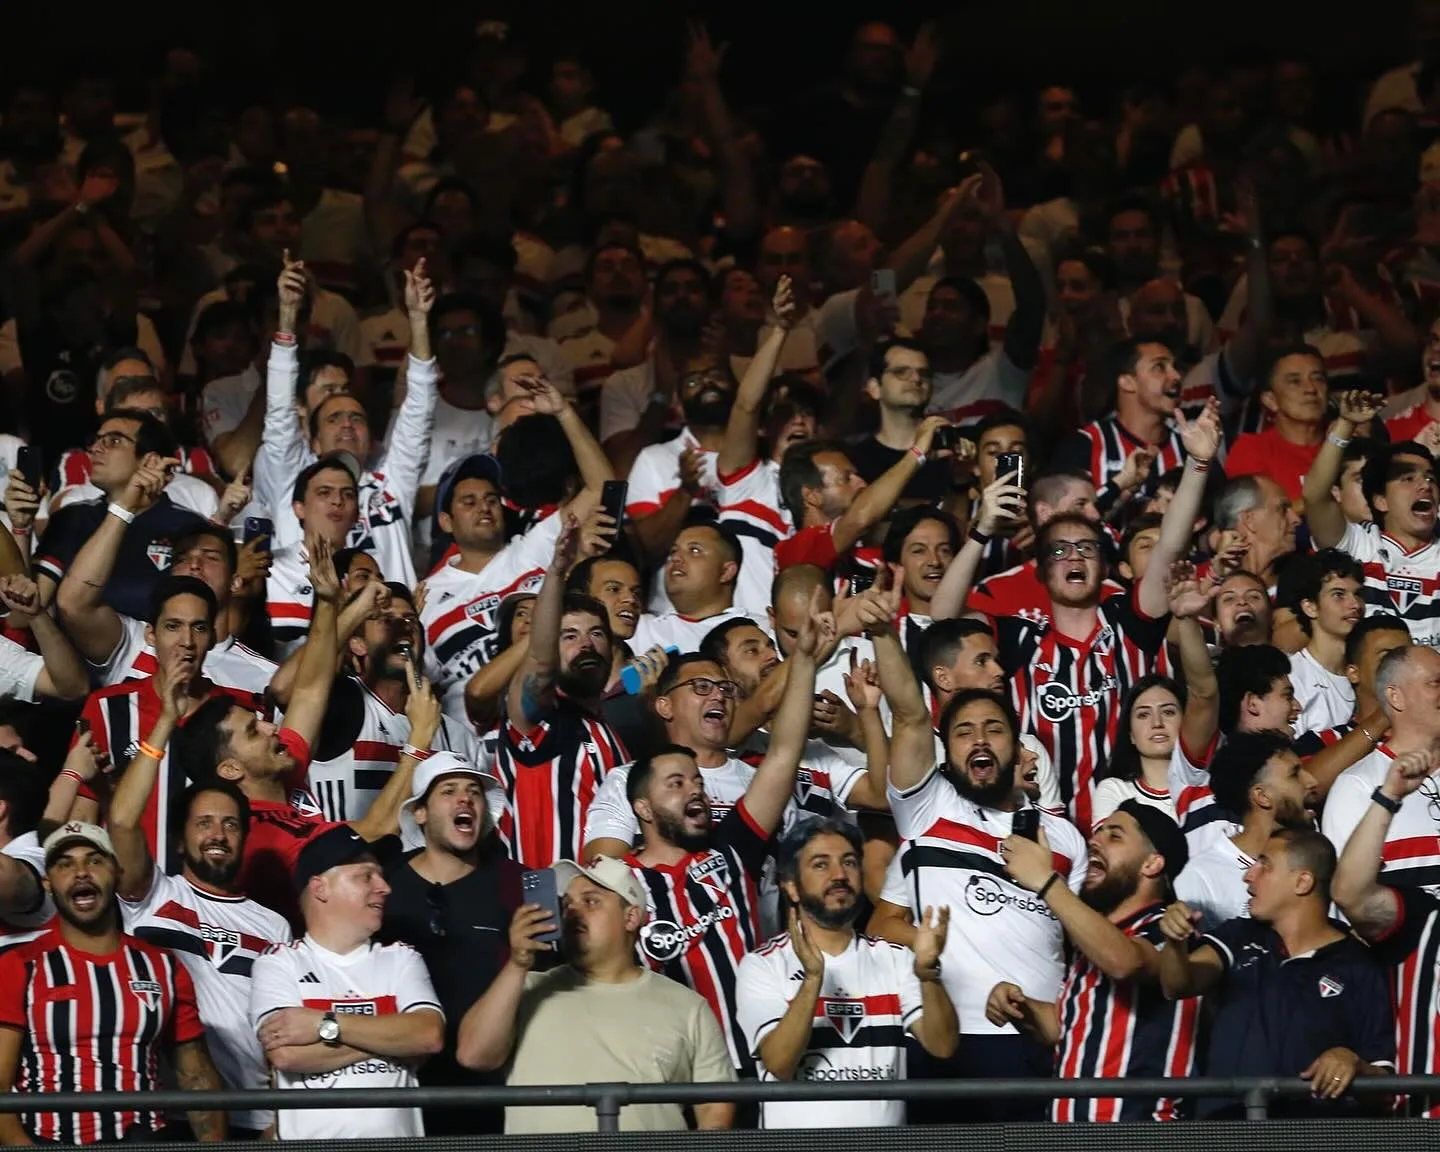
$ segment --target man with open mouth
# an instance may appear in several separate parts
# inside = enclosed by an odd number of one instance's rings
[[[1125,800],[1097,826],[1089,840],[1085,880],[1078,895],[1056,880],[1047,838],[1036,841],[1013,835],[1002,844],[1006,872],[1025,888],[1040,895],[1064,927],[1071,946],[1067,975],[1057,1000],[1051,1003],[1008,981],[994,986],[987,999],[987,1016],[993,1024],[1012,1023],[1044,1045],[1056,1048],[1056,1074],[1061,1078],[1187,1077],[1195,1057],[1200,1001],[1168,1001],[1158,982],[1159,950],[1166,942],[1159,928],[1175,880],[1186,869],[1188,854],[1184,835],[1168,815],[1133,798]],[[1051,1120],[1112,1122],[1180,1119],[1185,1113],[1179,1098],[1168,1096],[1157,1098],[1058,1098],[1051,1105]],[[1096,1043],[1121,1025],[1128,1031],[1125,1045]]]
[[[1440,578],[1440,542],[1436,541],[1437,503],[1440,499],[1434,458],[1427,448],[1416,442],[1402,442],[1376,448],[1366,462],[1360,480],[1375,521],[1364,525],[1350,524],[1332,489],[1338,482],[1344,452],[1356,427],[1374,417],[1382,398],[1368,393],[1352,392],[1340,396],[1340,414],[1330,426],[1327,438],[1305,483],[1305,514],[1316,548],[1336,547],[1354,557],[1367,569],[1364,592],[1367,614],[1394,613],[1407,623],[1417,644],[1440,644],[1440,602],[1435,591]]]
[[[216,1092],[223,1086],[209,1055],[191,976],[173,952],[124,932],[115,897],[122,872],[109,834],[94,824],[71,820],[50,834],[43,845],[46,889],[54,901],[57,916],[39,936],[0,955],[0,1090],[19,1093],[94,1092],[110,1082],[141,1093],[161,1090],[159,1060],[164,1046],[180,1088]],[[45,1113],[37,1103],[36,1111],[0,1116],[0,1141],[7,1145],[42,1143],[77,1145],[170,1137],[164,1112],[140,1111]],[[188,1111],[189,1128],[197,1139],[209,1142],[227,1138],[224,1112]]]

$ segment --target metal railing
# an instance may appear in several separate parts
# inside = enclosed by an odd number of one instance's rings
[[[339,1109],[584,1106],[595,1110],[599,1132],[619,1132],[620,1109],[630,1104],[669,1104],[884,1100],[963,1102],[969,1100],[1051,1100],[1059,1098],[1134,1097],[1232,1098],[1243,1102],[1247,1120],[1267,1120],[1272,1100],[1310,1097],[1312,1084],[1300,1078],[1266,1078],[1025,1079],[905,1080],[855,1082],[753,1082],[652,1084],[596,1083],[582,1085],[439,1087],[364,1089],[292,1089],[24,1094],[0,1094],[0,1113],[102,1111],[219,1111]],[[1440,1094],[1440,1076],[1381,1076],[1356,1079],[1349,1094],[1360,1096]]]

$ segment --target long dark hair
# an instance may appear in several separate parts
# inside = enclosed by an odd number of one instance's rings
[[[1142,760],[1131,733],[1131,718],[1136,702],[1149,689],[1160,687],[1174,695],[1183,712],[1186,702],[1186,691],[1184,686],[1173,678],[1158,674],[1148,674],[1136,682],[1125,699],[1110,761],[1097,775],[1097,780],[1111,777],[1133,782],[1141,777]]]

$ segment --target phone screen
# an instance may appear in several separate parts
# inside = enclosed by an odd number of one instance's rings
[[[897,297],[897,283],[895,269],[881,268],[872,272],[871,281],[871,289],[876,297],[889,302],[895,301]]]
[[[1015,479],[1014,483],[1021,488],[1025,488],[1025,458],[1021,453],[1015,452],[1000,453],[996,458],[996,478],[1002,478],[1013,475]]]

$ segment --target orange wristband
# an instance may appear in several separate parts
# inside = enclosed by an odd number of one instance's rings
[[[142,754],[159,761],[163,760],[164,756],[164,749],[157,749],[144,740],[138,743],[138,751]]]

